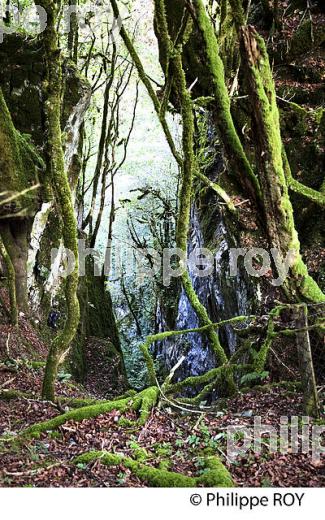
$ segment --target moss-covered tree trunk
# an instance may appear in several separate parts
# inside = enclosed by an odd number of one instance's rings
[[[265,216],[266,227],[268,232],[270,246],[277,249],[283,259],[288,258],[290,262],[290,272],[285,282],[285,286],[290,299],[294,301],[301,299],[313,302],[325,302],[325,296],[317,284],[308,273],[307,268],[301,257],[299,240],[295,225],[292,205],[289,194],[282,151],[283,147],[281,136],[279,113],[277,105],[275,88],[268,56],[264,40],[252,27],[240,26],[240,33],[242,57],[247,77],[252,108],[252,116],[255,128],[255,143],[256,157],[259,168],[259,173]]]
[[[169,32],[166,14],[165,0],[155,0],[155,13],[156,31],[165,49],[167,59],[166,69],[173,79],[174,87],[180,101],[183,130],[182,144],[183,158],[181,172],[181,184],[179,196],[179,210],[176,233],[176,244],[187,256],[190,219],[190,214],[192,199],[195,164],[194,143],[194,120],[192,99],[186,83],[186,77],[182,62],[182,48],[191,31],[191,25],[183,31],[183,41],[179,41],[176,47],[172,42]],[[182,276],[182,284],[188,298],[202,325],[211,326],[207,331],[207,335],[210,341],[213,350],[219,363],[223,364],[227,362],[227,357],[220,343],[218,334],[213,327],[207,311],[195,292],[188,272],[186,269]],[[230,394],[235,389],[233,380],[230,376],[227,381]]]
[[[55,394],[55,382],[59,365],[64,361],[77,330],[80,312],[77,295],[78,281],[78,248],[77,225],[74,212],[72,196],[67,174],[65,169],[61,130],[61,111],[62,89],[63,85],[61,57],[58,42],[57,24],[60,7],[60,2],[56,3],[46,0],[39,3],[47,11],[47,27],[43,35],[43,42],[46,55],[47,74],[45,86],[46,99],[45,106],[45,112],[48,136],[47,149],[49,161],[51,180],[55,197],[63,223],[63,239],[64,247],[73,253],[76,261],[74,271],[67,279],[65,285],[65,293],[67,312],[67,319],[63,330],[54,340],[51,345],[46,366],[42,394],[45,399],[54,400]]]
[[[193,12],[194,18],[204,43],[204,49],[206,57],[207,70],[212,82],[215,107],[217,114],[217,122],[220,139],[223,144],[225,150],[226,156],[232,171],[237,174],[239,181],[245,190],[254,200],[259,201],[260,195],[260,191],[259,184],[253,169],[247,157],[240,139],[234,124],[231,112],[230,98],[225,80],[225,72],[223,63],[219,53],[219,43],[213,26],[202,0],[193,0]]]

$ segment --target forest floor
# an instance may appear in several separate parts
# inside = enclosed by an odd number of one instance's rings
[[[269,453],[267,437],[263,438],[262,454],[256,455],[251,450],[233,460],[227,457],[227,428],[230,424],[253,428],[255,416],[259,416],[263,425],[274,426],[278,432],[281,417],[303,416],[302,395],[281,385],[273,385],[260,390],[254,389],[223,402],[222,407],[205,413],[191,413],[171,408],[170,404],[162,401],[152,412],[145,425],[139,426],[136,412],[130,411],[123,414],[117,410],[78,422],[68,421],[58,428],[41,434],[38,439],[24,439],[17,443],[0,442],[0,487],[22,487],[148,487],[148,482],[137,477],[123,464],[107,467],[98,460],[89,464],[75,464],[74,460],[77,455],[93,450],[103,450],[120,454],[143,461],[149,466],[177,472],[189,476],[199,476],[202,470],[200,461],[203,453],[209,451],[219,456],[230,472],[236,485],[242,487],[308,487],[325,486],[325,457],[318,462],[313,460],[309,454],[297,453]],[[21,356],[13,362],[0,364],[0,435],[18,436],[26,427],[55,417],[70,409],[68,399],[83,398],[97,398],[85,388],[68,379],[67,374],[61,373],[57,386],[57,396],[66,397],[65,406],[39,400],[44,367],[32,365],[30,354],[24,352],[24,362]],[[37,361],[44,361],[44,347],[26,321],[23,325],[24,334],[38,351]],[[8,336],[8,327],[0,325],[1,353],[4,360],[3,343]],[[14,398],[8,398],[11,390],[21,391],[25,394]],[[19,348],[12,337],[12,354]]]

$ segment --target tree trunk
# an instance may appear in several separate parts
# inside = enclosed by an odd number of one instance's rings
[[[8,285],[10,304],[10,313],[11,321],[13,325],[18,325],[18,313],[16,295],[15,279],[16,280],[15,274],[15,270],[13,265],[9,254],[0,235],[0,254],[4,262],[6,270],[6,274],[8,279]]]
[[[249,95],[251,100],[253,124],[255,128],[256,157],[259,168],[259,175],[267,229],[270,246],[276,249],[283,259],[289,258],[290,272],[283,284],[290,301],[297,302],[302,298],[307,301],[316,302],[325,302],[325,296],[317,284],[309,274],[307,268],[302,259],[300,251],[300,244],[294,221],[293,209],[289,195],[282,152],[283,146],[281,137],[279,112],[277,107],[275,87],[265,43],[263,39],[252,26],[241,26],[239,30],[241,45],[241,52],[249,87]]]
[[[5,249],[10,257],[10,261],[14,269],[14,274],[16,290],[16,303],[19,309],[26,313],[28,309],[27,280],[27,265],[29,241],[34,217],[40,206],[40,200],[36,188],[38,188],[38,168],[42,166],[42,161],[31,144],[15,128],[3,94],[0,87],[0,199],[0,233]],[[12,287],[10,287],[11,300],[13,301]]]
[[[67,309],[67,319],[63,330],[54,340],[51,345],[47,361],[44,378],[42,394],[44,398],[53,401],[55,397],[55,382],[59,365],[63,362],[70,348],[70,345],[76,334],[80,315],[77,293],[79,277],[78,266],[78,248],[77,225],[67,172],[65,170],[61,125],[62,91],[62,67],[60,51],[58,44],[57,22],[60,10],[60,3],[56,3],[50,0],[43,0],[39,3],[47,12],[48,17],[46,30],[43,34],[43,40],[46,57],[47,71],[45,112],[48,136],[47,150],[50,161],[51,180],[57,203],[63,223],[63,243],[65,248],[74,254],[75,262],[74,272],[67,278],[65,285],[65,293]]]
[[[15,273],[15,279],[16,301],[19,310],[28,314],[27,270],[28,253],[29,247],[29,242],[32,226],[32,219],[16,219],[10,221],[1,223],[0,230],[3,242],[10,257]]]
[[[296,336],[296,341],[301,372],[301,377],[303,388],[304,400],[304,404],[306,415],[318,418],[320,417],[320,406],[316,384],[311,348],[310,339],[308,328],[308,313],[306,305],[296,306],[296,320],[297,324],[296,328],[302,329]]]

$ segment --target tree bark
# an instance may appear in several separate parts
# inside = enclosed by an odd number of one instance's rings
[[[67,309],[67,319],[63,330],[54,340],[51,344],[44,375],[42,394],[45,399],[53,401],[55,397],[55,383],[59,366],[64,360],[70,348],[70,345],[76,334],[80,316],[80,312],[77,294],[79,277],[78,266],[78,246],[77,225],[70,186],[64,162],[64,154],[62,144],[61,118],[62,98],[62,67],[60,51],[58,44],[57,22],[60,10],[60,2],[56,3],[50,0],[43,0],[39,3],[46,11],[48,16],[47,27],[43,35],[43,39],[46,56],[47,74],[45,85],[46,100],[45,105],[45,113],[48,133],[47,150],[50,162],[51,180],[57,204],[60,211],[63,223],[63,241],[64,247],[74,254],[75,264],[73,273],[67,278],[65,286],[65,293]]]
[[[259,173],[266,224],[270,246],[276,249],[284,259],[289,258],[290,271],[284,283],[288,297],[291,301],[296,302],[302,299],[317,303],[325,301],[325,296],[317,284],[309,274],[307,268],[302,259],[300,251],[300,244],[294,221],[293,209],[289,195],[288,187],[282,153],[283,147],[280,129],[280,119],[276,99],[276,91],[265,43],[263,39],[252,26],[241,26],[239,30],[242,58],[248,82],[252,111],[252,117],[255,128],[255,146],[256,158],[259,168]]]
[[[312,355],[309,332],[308,329],[308,313],[306,305],[296,306],[296,318],[297,324],[296,328],[302,328],[301,332],[297,333],[296,337],[296,341],[301,372],[301,379],[303,388],[304,400],[304,406],[306,414],[313,417],[318,418],[320,417],[320,406],[315,377]]]

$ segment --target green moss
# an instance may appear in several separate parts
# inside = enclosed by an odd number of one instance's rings
[[[58,396],[57,401],[61,406],[66,406],[70,408],[77,408],[88,407],[96,405],[100,405],[111,402],[109,401],[103,401],[95,399],[71,398]],[[18,390],[12,389],[4,390],[6,389],[0,391],[0,400],[28,399],[34,400],[39,398],[37,395],[30,392],[23,392]],[[121,401],[123,398],[118,398],[114,401]]]
[[[74,459],[74,463],[79,464],[88,464],[94,461],[98,460],[103,464],[109,466],[116,466],[123,465],[123,467],[130,469],[136,476],[153,487],[164,487],[168,488],[177,487],[195,487],[196,482],[194,478],[189,477],[176,473],[150,467],[123,455],[119,455],[106,452],[97,452],[95,451],[86,453]]]
[[[103,464],[109,466],[117,466],[122,465],[143,481],[153,487],[166,488],[178,488],[195,487],[199,485],[204,485],[208,487],[230,487],[234,485],[228,471],[218,459],[214,457],[210,457],[205,460],[206,470],[202,476],[198,478],[190,477],[174,472],[168,471],[165,469],[159,469],[144,465],[140,462],[124,456],[103,451],[93,451],[81,455],[74,459],[74,464],[88,464],[94,461],[98,460]]]
[[[161,460],[158,467],[160,470],[169,471],[171,467],[171,461],[167,459],[163,460]]]
[[[119,421],[119,425],[124,428],[130,428],[136,430],[137,430],[138,426],[136,421],[133,421],[124,417],[121,417]]]
[[[220,342],[218,333],[213,328],[213,324],[210,319],[207,312],[206,308],[202,305],[197,296],[194,289],[188,272],[185,272],[182,276],[182,281],[185,292],[202,325],[207,327],[207,335],[210,341],[213,350],[220,364],[225,364],[228,360],[224,350]],[[234,385],[232,381],[229,381],[229,390],[234,392]]]
[[[143,425],[148,418],[152,409],[155,405],[158,399],[159,391],[157,387],[153,387],[144,390],[135,396],[113,401],[107,401],[97,402],[88,406],[83,406],[88,404],[87,400],[80,400],[79,403],[83,407],[69,411],[50,420],[35,424],[27,428],[19,433],[19,438],[29,438],[38,437],[43,433],[54,430],[58,428],[65,423],[72,420],[79,422],[85,419],[90,419],[109,412],[113,410],[117,410],[123,413],[130,409],[139,411],[139,424]],[[65,404],[69,405],[69,398],[61,400],[61,404]],[[78,400],[70,400],[71,405],[75,402],[78,406]]]
[[[229,472],[226,468],[218,458],[214,456],[209,456],[204,459],[205,470],[201,477],[197,478],[197,484],[202,484],[206,487],[216,487],[214,488],[223,487],[221,488],[229,487],[233,487],[234,484],[231,476]]]
[[[193,406],[199,406],[212,391],[216,389],[218,385],[222,388],[224,386],[224,382],[227,382],[230,378],[233,379],[234,373],[235,371],[250,370],[252,366],[248,365],[226,365],[213,369],[205,374],[188,379],[174,385],[167,389],[167,393],[176,393],[186,386],[193,388],[200,384],[203,388],[196,396],[187,398],[178,398],[178,401]],[[183,385],[186,383],[192,378],[191,385]],[[209,381],[213,375],[215,376],[210,383]],[[205,377],[207,374],[209,377]]]
[[[252,27],[244,27],[241,31],[243,55],[245,62],[252,100],[254,104],[254,114],[258,131],[258,139],[257,158],[259,162],[263,200],[270,243],[275,248],[285,257],[290,250],[292,256],[290,275],[285,282],[285,287],[291,299],[296,300],[300,298],[317,303],[325,301],[325,296],[317,284],[309,274],[300,254],[300,244],[294,221],[293,209],[289,195],[286,169],[288,165],[283,162],[283,147],[280,129],[280,120],[272,72],[265,43],[262,37]],[[256,51],[252,52],[255,47]]]
[[[0,400],[13,400],[22,398],[26,399],[27,398],[32,398],[36,397],[34,395],[30,393],[26,393],[18,390],[11,389],[5,390],[5,389],[0,391]]]
[[[322,121],[324,112],[323,108],[310,111],[292,102],[285,102],[285,108],[280,112],[281,118],[281,132],[286,136],[290,136],[290,140],[282,154],[285,173],[290,190],[306,198],[322,207],[325,207],[325,197],[320,188],[320,192],[313,188],[321,186],[324,177],[321,147],[323,140]],[[300,139],[312,134],[314,139],[311,143],[308,140]],[[291,165],[293,172],[299,172],[299,181],[295,178],[291,172]],[[298,205],[298,217],[302,212]],[[304,213],[303,219],[307,218]],[[290,158],[290,164],[288,158],[288,154]]]
[[[221,374],[220,374],[215,380],[210,383],[206,384],[204,387],[196,396],[192,397],[184,397],[178,398],[178,401],[185,404],[193,406],[200,406],[207,396],[211,395],[212,392],[216,389],[217,383],[218,380]]]
[[[31,367],[31,368],[36,369],[44,368],[46,364],[44,361],[27,361],[26,364]]]
[[[23,211],[25,215],[34,216],[38,208],[38,200],[36,191],[26,191],[38,184],[38,167],[43,168],[44,164],[36,150],[31,143],[21,134],[15,128],[1,89],[0,87],[0,169],[1,173],[0,186],[0,193],[16,194],[24,192],[24,194],[15,199],[13,203],[16,207],[15,212]]]
[[[155,386],[157,382],[155,371],[154,363],[149,351],[150,347],[154,342],[163,341],[168,338],[176,336],[185,335],[195,332],[201,332],[199,333],[208,332],[212,328],[217,329],[225,325],[239,323],[246,320],[250,318],[254,318],[254,316],[236,316],[236,317],[221,321],[217,323],[212,323],[209,319],[209,324],[203,326],[198,328],[190,329],[167,331],[159,333],[155,335],[151,335],[147,337],[145,343],[140,346],[140,348],[144,356],[147,367],[148,372],[152,385]],[[225,358],[225,362],[228,362],[227,358]]]
[[[202,385],[206,385],[212,381],[214,386],[217,379],[221,374],[224,367],[222,366],[212,369],[205,373],[200,376],[191,376],[177,383],[172,384],[166,387],[165,392],[168,394],[174,394],[179,392],[185,388],[190,388],[192,389]]]
[[[208,178],[199,171],[196,171],[196,176],[207,186],[217,193],[220,198],[225,202],[228,208],[232,213],[236,213],[236,208],[230,197],[222,187],[218,184],[209,180]]]
[[[254,368],[257,373],[260,373],[264,371],[267,359],[268,354],[272,344],[274,338],[275,324],[275,320],[279,317],[282,310],[284,306],[277,306],[270,312],[266,338],[263,343],[254,361]]]
[[[150,354],[149,349],[152,342],[151,340],[152,336],[149,336],[144,344],[140,345],[140,349],[143,355],[145,363],[146,363],[147,370],[148,372],[149,384],[154,386],[157,385],[157,380],[154,362],[152,357]]]
[[[182,62],[182,48],[180,44],[178,48],[173,48],[169,34],[164,2],[163,0],[155,0],[155,14],[158,30],[165,46],[171,54],[170,59],[170,66],[173,72],[175,90],[176,90],[180,101],[183,129],[182,142],[183,154],[184,158],[182,168],[181,186],[179,196],[179,212],[177,220],[176,237],[176,243],[178,248],[187,253],[187,248],[193,185],[193,179],[195,167],[194,144],[194,123],[193,106],[190,93],[187,87],[186,78]],[[189,274],[186,270],[181,278],[183,287],[191,304],[199,319],[202,325],[213,325],[205,308],[201,303],[193,287]],[[228,360],[219,340],[218,334],[212,327],[207,330],[207,335],[215,352],[219,362],[224,363]],[[230,380],[229,384],[232,388],[233,384]]]
[[[132,452],[132,457],[138,461],[139,462],[145,462],[149,457],[149,455],[147,451],[143,448],[136,442],[134,441],[129,441],[128,445]]]
[[[219,55],[219,47],[214,28],[207,14],[204,4],[202,0],[194,0],[193,5],[195,10],[197,22],[204,42],[208,65],[208,69],[212,79],[216,109],[218,113],[218,125],[220,138],[224,146],[229,161],[234,172],[236,172],[241,183],[255,198],[260,196],[260,190],[259,183],[246,156],[245,152],[234,125],[230,108],[230,100],[227,87],[225,81],[225,75],[223,63]]]
[[[67,412],[52,419],[32,426],[24,430],[20,434],[21,437],[39,437],[40,434],[45,432],[57,429],[66,422],[73,420],[79,422],[85,419],[89,419],[112,411],[113,410],[117,410],[123,413],[129,408],[130,403],[130,399],[127,399],[119,401],[106,402],[99,404],[93,405],[80,408]]]
[[[77,293],[79,279],[78,266],[78,243],[77,226],[71,190],[67,173],[65,167],[61,128],[62,92],[62,64],[60,52],[58,45],[58,36],[56,24],[59,14],[60,6],[47,0],[43,0],[39,3],[48,13],[48,21],[46,29],[43,35],[43,41],[46,63],[46,79],[44,83],[46,100],[44,105],[48,133],[47,146],[47,151],[51,159],[50,166],[52,187],[62,220],[64,224],[62,231],[64,247],[74,254],[75,262],[74,270],[67,279],[65,285],[65,296],[67,312],[67,318],[63,329],[51,344],[46,366],[42,391],[43,397],[49,400],[54,400],[55,394],[55,382],[59,366],[64,360],[69,351],[70,345],[76,334],[80,316],[80,311]]]
[[[135,399],[133,409],[140,412],[140,416],[138,422],[140,425],[144,425],[147,421],[150,415],[153,408],[156,404],[158,400],[159,393],[159,389],[155,386],[148,388],[144,390],[133,399]]]

